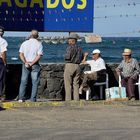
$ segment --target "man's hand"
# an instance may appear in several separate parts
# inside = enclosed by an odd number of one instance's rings
[[[86,61],[89,54],[87,51],[85,54],[84,52],[84,57],[82,61],[82,64],[86,64]]]
[[[34,64],[31,62],[28,63],[31,68]]]
[[[32,62],[26,62],[25,65],[28,69],[29,68],[33,66],[35,64]]]
[[[86,57],[90,54],[87,52],[85,52],[84,55]]]
[[[117,68],[116,71],[116,72],[118,76],[121,75],[121,70]]]
[[[31,67],[29,63],[27,62],[26,61],[25,66],[26,68],[30,68]]]
[[[5,67],[7,63],[6,58],[6,51],[1,53],[2,59],[4,63]]]

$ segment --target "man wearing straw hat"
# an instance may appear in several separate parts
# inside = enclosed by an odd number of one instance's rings
[[[69,38],[68,39],[68,43],[69,45],[67,49],[66,48],[65,59],[65,63],[66,61],[64,75],[65,91],[65,100],[68,101],[72,100],[72,94],[73,92],[73,96],[74,100],[78,101],[79,99],[79,85],[80,69],[79,64],[80,64],[83,58],[83,54],[82,50],[77,44],[78,35],[76,34],[70,34]]]
[[[140,69],[139,64],[137,60],[131,57],[132,53],[131,49],[126,49],[128,48],[124,49],[124,52],[122,53],[124,60],[122,60],[121,64],[117,67],[116,71],[118,75],[121,75],[122,79],[122,81],[121,82],[123,87],[126,87],[126,91],[127,93],[128,99],[134,101],[135,99],[135,92],[134,94],[135,89],[135,85],[134,85],[137,81],[138,80],[138,76],[140,73]]]
[[[7,48],[8,44],[6,40],[2,37],[4,33],[4,29],[1,25],[0,28],[0,100],[2,100],[2,93],[5,82],[5,78],[6,68],[6,56]]]

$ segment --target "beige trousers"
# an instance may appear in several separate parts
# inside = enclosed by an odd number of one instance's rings
[[[89,87],[89,86],[87,82],[91,80],[97,81],[97,72],[93,72],[89,74],[84,74],[83,77],[83,81],[81,85],[82,89],[85,91],[90,88]]]
[[[74,100],[78,101],[79,99],[79,81],[80,73],[80,69],[78,64],[67,63],[65,66],[64,76],[65,90],[65,100],[68,101],[72,100],[72,94],[73,92],[73,96]]]

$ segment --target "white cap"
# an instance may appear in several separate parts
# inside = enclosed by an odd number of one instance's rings
[[[99,49],[94,49],[96,50],[93,50],[92,54],[100,54],[101,53]]]

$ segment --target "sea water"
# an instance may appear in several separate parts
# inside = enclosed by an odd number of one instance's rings
[[[88,59],[92,59],[92,57],[91,52],[95,49],[99,49],[101,50],[101,54],[106,63],[119,63],[122,59],[122,53],[124,49],[124,48],[128,48],[132,49],[133,53],[133,57],[140,61],[140,38],[136,37],[138,38],[125,37],[121,38],[110,37],[106,37],[105,39],[104,37],[102,43],[90,44],[86,44],[85,42],[81,42],[77,44],[82,47],[84,53],[85,52],[89,52],[90,55],[89,55]],[[44,42],[43,41],[44,50],[44,54],[40,62],[41,63],[64,63],[64,55],[68,44],[55,44],[57,45],[51,44],[47,44]],[[8,41],[9,47],[8,45],[8,50],[7,55],[8,63],[16,64],[21,62],[19,58],[19,49],[22,42],[26,40],[25,39],[24,37],[6,37],[4,38]],[[33,47],[35,46],[30,46]]]

